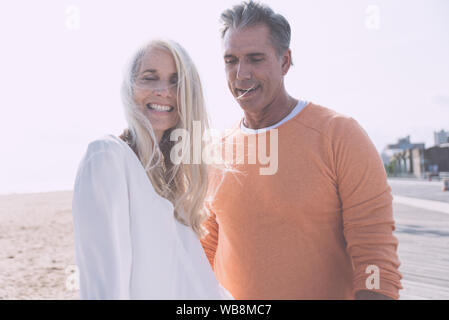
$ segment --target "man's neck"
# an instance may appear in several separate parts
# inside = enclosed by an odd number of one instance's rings
[[[261,110],[257,112],[244,111],[244,126],[250,129],[257,129],[269,127],[277,123],[287,116],[294,108],[298,101],[298,100],[286,94],[286,95],[277,101],[275,101]]]

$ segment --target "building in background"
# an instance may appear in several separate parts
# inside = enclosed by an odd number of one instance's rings
[[[381,155],[388,176],[403,177],[428,178],[446,176],[449,172],[449,142],[443,143],[439,143],[432,147],[426,149],[424,143],[410,143],[410,136],[398,140],[398,143],[388,145],[383,151]],[[439,142],[443,139],[445,134],[449,133],[442,130],[438,134],[438,141],[437,138],[437,132],[435,132],[435,142]]]
[[[387,149],[399,149],[404,150],[416,148],[425,148],[425,144],[423,143],[411,143],[410,140],[410,135],[409,135],[404,138],[400,138],[396,144],[391,144],[387,145]]]
[[[446,131],[442,130],[438,132],[434,132],[434,141],[436,146],[439,145],[447,143],[449,143],[449,131]]]
[[[424,178],[426,170],[425,165],[425,159],[424,155],[425,145],[424,143],[412,143],[410,140],[410,135],[406,136],[406,137],[398,139],[398,142],[394,144],[390,144],[382,151],[381,156],[383,162],[387,173],[390,176],[413,177]]]
[[[425,158],[426,169],[433,172],[433,175],[443,173],[449,172],[449,143],[444,143],[432,147],[425,150],[424,158]]]
[[[388,165],[392,159],[395,154],[406,150],[418,148],[419,149],[424,149],[426,144],[422,143],[411,143],[410,139],[410,135],[409,135],[404,138],[400,138],[396,144],[390,144],[385,147],[381,154],[382,162],[383,160],[384,165]]]

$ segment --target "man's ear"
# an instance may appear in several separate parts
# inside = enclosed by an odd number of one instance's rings
[[[283,55],[281,59],[282,59],[282,71],[283,75],[286,75],[291,65],[291,50],[289,49],[287,49]]]

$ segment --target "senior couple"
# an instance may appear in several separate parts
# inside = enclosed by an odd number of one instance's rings
[[[194,64],[185,50],[174,41],[152,41],[134,54],[123,82],[122,97],[128,126],[119,137],[109,135],[90,143],[78,169],[73,200],[76,259],[80,277],[80,294],[82,299],[398,299],[401,286],[392,208],[392,198],[383,165],[373,144],[366,133],[354,119],[322,106],[294,98],[285,90],[284,79],[291,65],[290,26],[286,19],[265,5],[251,1],[242,3],[224,11],[221,16],[224,65],[229,89],[243,111],[242,119],[220,140],[224,144],[260,139],[276,129],[278,166],[273,174],[259,174],[263,163],[245,161],[212,166],[205,163],[174,163],[170,155],[175,142],[169,136],[174,129],[183,129],[192,134],[194,121],[199,121],[203,131],[209,128],[200,79]],[[249,147],[243,157],[251,156]]]

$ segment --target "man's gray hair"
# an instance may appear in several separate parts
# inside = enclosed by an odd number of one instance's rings
[[[227,31],[231,28],[235,29],[248,27],[260,24],[264,24],[270,29],[272,43],[279,57],[290,47],[291,31],[290,26],[287,20],[280,14],[275,13],[271,8],[264,4],[252,1],[246,1],[242,3],[224,11],[221,15],[220,20],[223,25],[222,33],[221,35],[223,39]]]

